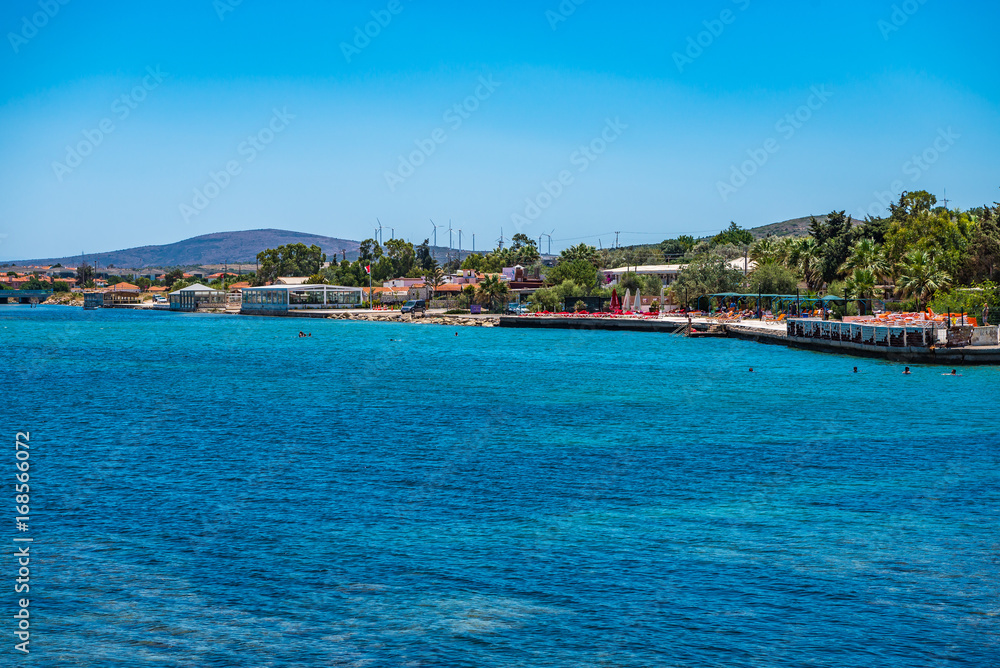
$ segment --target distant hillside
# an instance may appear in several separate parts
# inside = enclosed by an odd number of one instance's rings
[[[342,258],[344,249],[349,259],[357,259],[359,242],[299,232],[273,229],[244,231],[223,232],[204,235],[165,245],[140,247],[85,255],[84,259],[89,263],[96,261],[103,267],[110,265],[127,268],[193,266],[226,262],[233,263],[253,263],[258,253],[264,250],[287,244],[302,243],[308,245],[317,244],[329,256],[337,255]],[[77,256],[36,259],[17,261],[18,265],[49,265],[58,263],[68,266],[77,266],[81,258]]]
[[[809,228],[812,216],[797,218],[749,229],[755,238],[761,238],[769,236],[788,236],[801,237],[808,236],[809,232]],[[826,222],[827,216],[825,215],[815,216],[817,221]]]

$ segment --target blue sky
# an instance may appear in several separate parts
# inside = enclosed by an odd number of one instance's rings
[[[182,0],[152,8],[147,3],[71,0],[13,1],[0,10],[0,260],[65,255],[171,242],[209,232],[272,227],[357,239],[370,237],[377,218],[414,243],[430,235],[431,221],[463,230],[463,247],[482,249],[520,230],[533,238],[552,231],[553,250],[581,241],[608,246],[619,230],[621,243],[651,242],[684,233],[709,234],[734,221],[746,227],[835,210],[876,212],[895,190],[926,189],[965,209],[999,199],[1000,47],[987,33],[1000,16],[996,3],[893,2],[720,0],[675,7],[670,3],[611,3],[603,0],[469,3],[402,0],[349,3]]]

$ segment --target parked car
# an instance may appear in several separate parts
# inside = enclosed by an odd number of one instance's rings
[[[507,314],[522,315],[527,314],[529,311],[528,306],[524,304],[518,304],[515,302],[510,302],[507,307]]]
[[[409,313],[413,314],[418,312],[422,315],[424,315],[426,311],[426,301],[421,299],[422,300],[408,300],[401,308],[401,313]]]
[[[154,303],[157,304],[167,304],[168,300],[163,296],[154,296]]]

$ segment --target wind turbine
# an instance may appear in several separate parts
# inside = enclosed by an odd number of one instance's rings
[[[436,232],[439,227],[444,227],[436,225],[432,219],[430,219],[431,224],[432,222],[433,230],[433,237],[434,241],[433,246],[437,248]]]
[[[554,231],[554,227],[553,230],[549,233],[544,235],[548,238],[548,254],[551,255],[552,253],[551,245],[552,243],[552,234]]]
[[[448,228],[449,234],[449,254],[452,249],[452,223],[450,218],[449,220],[449,224]]]
[[[459,242],[458,245],[458,251],[459,259],[461,259],[462,245],[462,229],[460,228],[457,230]]]
[[[501,226],[501,234],[499,239],[497,240],[499,245],[497,249],[502,250],[504,241],[503,229]]]
[[[383,236],[382,229],[382,225],[379,219],[377,218],[378,225],[377,236],[380,244],[381,244],[384,237]]]

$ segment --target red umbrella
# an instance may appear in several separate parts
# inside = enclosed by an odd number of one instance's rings
[[[616,289],[613,289],[611,299],[611,304],[610,308],[612,312],[617,311],[621,309],[621,304]]]

